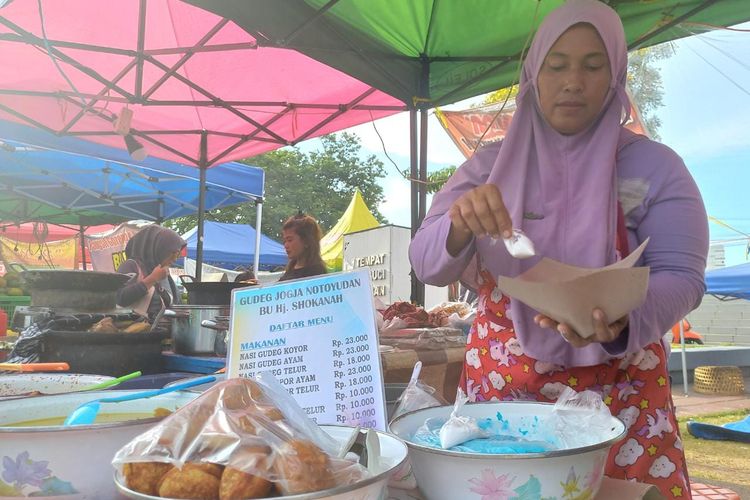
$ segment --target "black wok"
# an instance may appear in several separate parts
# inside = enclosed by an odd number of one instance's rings
[[[193,305],[229,305],[231,301],[231,293],[233,289],[244,288],[250,286],[254,286],[254,283],[216,282],[197,282],[194,277],[187,275],[182,275],[179,277],[188,294],[188,304]]]

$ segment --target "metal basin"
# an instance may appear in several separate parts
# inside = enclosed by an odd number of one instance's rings
[[[381,454],[380,469],[371,476],[351,485],[338,487],[326,490],[303,494],[278,497],[290,500],[311,500],[315,499],[346,500],[354,499],[361,500],[380,500],[387,497],[387,487],[390,476],[407,460],[407,450],[405,444],[399,439],[388,433],[377,431]],[[128,498],[136,500],[171,500],[144,494],[128,489],[124,484],[123,478],[119,472],[115,474],[115,483],[118,491]],[[342,426],[326,425],[321,425],[321,429],[340,442],[345,442],[346,438],[351,435],[351,428]]]
[[[462,452],[435,448],[414,442],[413,437],[417,429],[429,418],[448,418],[455,406],[451,405],[422,409],[398,416],[390,424],[390,431],[406,441],[415,477],[425,497],[434,500],[450,500],[462,498],[477,498],[473,489],[487,477],[503,478],[515,488],[524,487],[537,492],[537,498],[565,498],[564,486],[574,475],[585,490],[579,492],[581,498],[595,498],[603,477],[606,460],[610,448],[625,436],[626,426],[617,418],[611,416],[611,428],[605,435],[597,436],[598,443],[590,446],[557,450],[539,453],[488,454]],[[525,419],[543,418],[552,412],[554,405],[550,403],[516,401],[495,403],[467,404],[462,408],[462,414],[480,419],[501,413],[512,428]]]
[[[59,374],[43,373],[39,374],[34,373],[20,374],[0,375],[0,399],[22,396],[35,391],[45,395],[67,393],[79,391],[87,387],[113,379],[114,377],[98,375],[94,375],[71,373]]]
[[[82,403],[101,397],[121,395],[140,391],[96,391],[0,401],[0,447],[7,463],[18,464],[18,468],[3,477],[9,488],[15,489],[14,496],[40,496],[45,498],[108,499],[118,497],[111,479],[112,470],[111,461],[116,451],[136,436],[144,432],[160,419],[151,416],[157,407],[174,411],[199,395],[191,392],[178,392],[134,401],[102,405],[101,414],[106,418],[131,418],[120,422],[94,424],[85,426],[67,427],[58,424],[50,425],[12,427],[8,425],[22,422],[31,423],[54,418],[61,423],[65,416]]]

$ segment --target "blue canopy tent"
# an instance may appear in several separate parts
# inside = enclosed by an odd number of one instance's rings
[[[203,263],[226,269],[236,269],[240,267],[247,267],[254,262],[256,256],[254,243],[259,232],[250,225],[234,224],[206,221],[205,226]],[[270,270],[278,266],[287,265],[287,256],[283,246],[274,240],[260,233],[259,270]],[[196,254],[197,228],[193,228],[182,236],[187,240],[187,257],[195,259]]]
[[[18,222],[41,221],[82,226],[142,219],[160,222],[166,219],[199,213],[199,228],[203,228],[203,211],[248,202],[256,202],[259,225],[264,192],[264,170],[234,162],[203,170],[156,158],[148,158],[136,163],[126,151],[89,142],[73,137],[60,137],[39,129],[0,120],[0,219]],[[202,261],[202,252],[199,248],[197,261]]]
[[[710,270],[705,273],[705,279],[707,287],[707,293],[715,296],[721,300],[750,299],[750,263],[738,265]]]

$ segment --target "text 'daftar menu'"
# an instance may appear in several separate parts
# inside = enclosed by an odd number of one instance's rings
[[[385,430],[386,424],[382,374],[369,278],[366,270],[328,275],[305,280],[290,281],[264,287],[256,287],[234,290],[232,298],[231,338],[228,359],[228,376],[252,377],[261,372],[271,372],[312,419],[319,423],[354,425]]]

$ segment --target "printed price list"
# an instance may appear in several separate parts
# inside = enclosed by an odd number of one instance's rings
[[[364,427],[377,427],[377,413],[376,404],[382,404],[381,394],[375,392],[379,385],[379,380],[375,381],[373,364],[379,363],[379,353],[373,349],[369,338],[365,334],[346,336],[342,339],[333,339],[332,346],[337,422],[348,425],[358,425]]]

